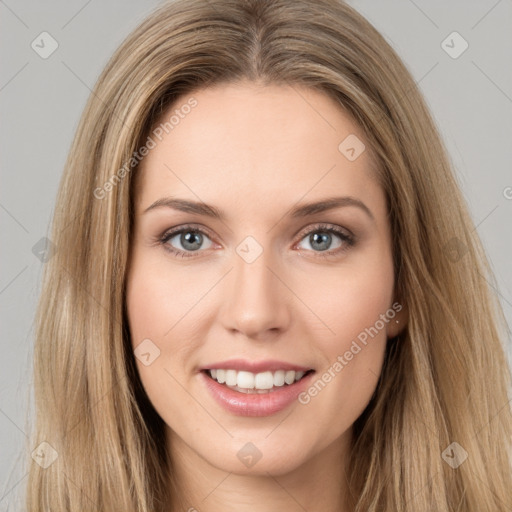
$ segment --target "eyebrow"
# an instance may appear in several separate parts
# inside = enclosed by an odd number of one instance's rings
[[[365,212],[370,219],[375,220],[371,210],[360,200],[350,196],[340,196],[327,198],[319,201],[302,204],[291,209],[289,216],[293,218],[301,218],[339,208],[349,206],[356,207]],[[212,205],[206,203],[171,197],[164,197],[157,200],[144,210],[143,214],[155,209],[164,207],[188,213],[211,217],[219,220],[223,220],[227,217],[224,212]]]

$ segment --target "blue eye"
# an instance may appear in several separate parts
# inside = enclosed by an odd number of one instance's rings
[[[171,253],[184,257],[194,256],[193,252],[198,252],[205,238],[209,240],[207,234],[202,230],[195,227],[185,227],[172,231],[165,234],[161,241]],[[173,243],[179,243],[182,248],[177,248],[171,243],[173,239],[177,240]],[[211,239],[210,244],[206,249],[212,246]]]
[[[317,227],[313,230],[308,232],[302,240],[306,240],[312,248],[314,252],[327,252],[331,253],[335,252],[339,249],[345,248],[346,245],[352,245],[353,241],[350,236],[336,229],[329,227],[323,228]],[[335,243],[338,238],[337,246],[333,247],[333,239]]]
[[[315,253],[314,257],[324,257],[335,256],[347,250],[355,244],[354,236],[349,232],[337,226],[325,224],[321,224],[315,226],[307,232],[303,233],[300,242],[306,240],[309,244],[311,248],[306,251]],[[196,226],[182,226],[167,232],[161,237],[160,242],[170,253],[183,258],[196,256],[202,250],[211,248],[213,244],[207,233],[202,229]],[[298,247],[302,252],[305,247]],[[332,248],[333,240],[336,245]],[[208,243],[204,246],[205,239]]]

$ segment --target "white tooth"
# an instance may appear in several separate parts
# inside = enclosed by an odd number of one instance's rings
[[[239,371],[237,375],[237,381],[236,385],[241,388],[252,389],[254,389],[255,385],[255,381],[254,374],[250,372],[244,371]]]
[[[237,384],[237,374],[236,370],[231,369],[227,370],[226,369],[225,380],[226,384],[230,386],[236,386]]]
[[[245,371],[237,371],[233,369],[209,369],[210,375],[220,383],[225,384],[230,387],[238,387],[240,392],[248,392],[248,390],[256,390],[252,392],[266,392],[274,387],[282,387],[285,383],[290,385],[299,380],[306,374],[302,371],[291,371],[280,370],[273,372],[267,371],[256,374]]]
[[[295,381],[295,371],[291,370],[290,371],[286,371],[285,376],[285,380],[286,384],[290,385],[291,384]]]
[[[274,386],[283,386],[285,381],[285,371],[283,370],[279,370],[274,373],[273,380]]]
[[[258,389],[262,390],[271,389],[273,386],[273,376],[271,372],[269,371],[268,371],[256,374],[255,379],[255,388]]]

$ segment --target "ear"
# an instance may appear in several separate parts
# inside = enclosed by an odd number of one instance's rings
[[[407,305],[398,300],[395,300],[389,310],[388,316],[390,319],[386,327],[386,333],[388,339],[393,338],[402,333],[407,325],[408,321],[408,310]],[[393,318],[391,318],[392,312],[395,313]]]

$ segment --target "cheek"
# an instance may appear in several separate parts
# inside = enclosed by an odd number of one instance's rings
[[[386,336],[386,328],[379,319],[392,306],[394,277],[391,255],[382,257],[371,255],[363,261],[333,269],[327,274],[323,269],[324,276],[313,276],[308,280],[307,291],[307,302],[317,319],[322,321],[326,335],[321,338],[326,354],[332,355],[341,350],[347,350],[352,340],[356,339],[359,335],[379,321],[377,326],[381,335]]]
[[[182,382],[194,371],[200,347],[203,342],[206,323],[200,319],[207,302],[206,295],[214,277],[201,272],[194,272],[190,268],[178,270],[169,263],[167,255],[156,251],[135,250],[127,278],[126,303],[131,343],[135,352],[136,362],[142,382],[152,401],[159,400],[163,390],[178,386],[172,377]],[[147,358],[138,358],[138,352],[151,353],[151,364],[146,366]]]
[[[142,253],[138,255],[136,251],[127,279],[127,291],[126,300],[132,343],[135,347],[143,338],[151,338],[163,348],[163,344],[168,345],[176,337],[172,334],[180,330],[180,339],[184,339],[181,332],[185,327],[192,327],[192,323],[187,321],[205,290],[193,272],[181,271],[170,271],[172,267],[162,254]]]
[[[187,393],[181,393],[181,387],[175,383],[183,380],[180,371],[185,371],[184,364],[188,359],[183,352],[195,350],[190,341],[193,337],[191,333],[185,333],[182,328],[192,326],[188,322],[180,320],[190,308],[179,290],[187,290],[185,283],[180,281],[180,275],[176,273],[170,278],[164,274],[165,270],[155,259],[146,254],[135,254],[127,279],[126,304],[131,342],[137,368],[142,384],[152,404],[164,421],[168,422],[173,419],[168,417],[169,411],[175,411],[186,404],[192,408],[193,403],[187,404]],[[188,339],[187,344],[179,343],[184,339]]]
[[[301,403],[312,410],[311,417],[328,416],[327,423],[333,436],[349,427],[363,411],[375,390],[382,367],[387,339],[386,328],[396,314],[392,308],[394,275],[391,255],[383,251],[377,253],[350,268],[337,269],[325,281],[326,285],[321,293],[317,287],[315,292],[309,295],[312,307],[328,328],[323,328],[319,336],[316,326],[315,342],[316,348],[323,354],[322,365],[311,385],[299,399]]]
[[[157,346],[158,356],[147,366],[136,356],[136,364],[142,385],[152,405],[165,423],[177,434],[178,438],[187,439],[193,445],[198,442],[208,445],[211,436],[222,438],[225,434],[220,425],[198,403],[189,387],[191,374],[197,362],[197,355],[204,340],[199,331],[206,326],[199,319],[204,302],[199,303],[210,287],[209,276],[199,272],[179,272],[165,261],[165,257],[146,254],[134,259],[127,280],[127,309],[132,345],[136,352],[140,342],[148,338]],[[209,447],[202,450],[208,454],[213,450]],[[216,455],[220,460],[226,454],[221,453]],[[201,434],[203,428],[209,434]],[[190,440],[191,432],[196,437]]]

